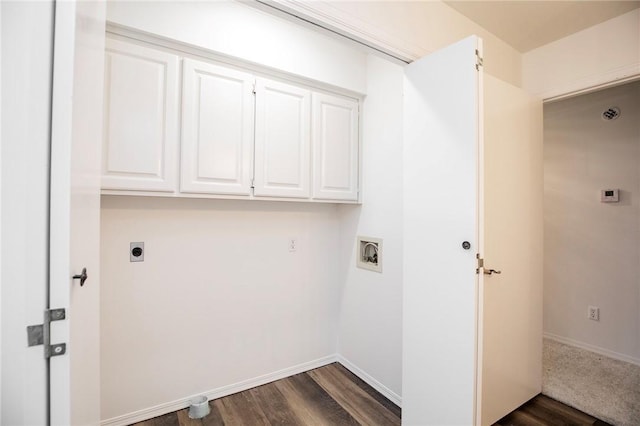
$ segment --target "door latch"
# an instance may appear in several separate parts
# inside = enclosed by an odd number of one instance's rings
[[[497,274],[499,274],[503,273],[499,270],[491,269],[486,269],[484,266],[484,259],[480,257],[479,253],[477,253],[476,256],[477,261],[476,274],[480,274],[480,269],[483,269],[483,274],[488,275]]]
[[[58,321],[66,319],[66,312],[64,308],[59,309],[46,309],[44,312],[44,320],[43,324],[27,326],[28,346],[44,345],[44,355],[46,359],[56,356],[62,355],[66,353],[66,343],[52,344],[50,342],[50,323],[53,321]]]

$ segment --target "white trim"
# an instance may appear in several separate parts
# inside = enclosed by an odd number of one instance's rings
[[[636,358],[628,355],[616,352],[580,341],[546,332],[542,334],[544,338],[578,348],[586,350],[614,359],[640,366],[640,358]]]
[[[633,81],[640,78],[640,62],[621,67],[602,73],[595,74],[578,79],[566,85],[561,85],[536,94],[536,95],[543,99],[545,103],[552,102],[584,94]]]
[[[325,357],[267,374],[239,382],[214,389],[195,395],[191,395],[187,397],[148,408],[101,421],[100,425],[119,426],[123,426],[142,421],[162,415],[183,409],[189,406],[191,401],[195,396],[204,395],[210,400],[219,398],[243,391],[313,369],[318,368],[340,360],[338,354],[334,354]]]
[[[258,4],[275,9],[281,12],[312,24],[351,40],[403,62],[409,63],[431,52],[409,42],[401,39],[381,30],[380,27],[364,21],[333,6],[330,2],[322,1],[305,2],[297,0],[255,0],[246,4],[253,5]]]
[[[391,390],[379,381],[358,367],[339,353],[337,356],[337,361],[349,370],[392,402],[400,407],[402,406],[402,397]]]

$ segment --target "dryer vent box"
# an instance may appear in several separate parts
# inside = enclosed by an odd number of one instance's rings
[[[382,239],[369,237],[359,236],[357,239],[357,267],[377,272],[382,272]]]

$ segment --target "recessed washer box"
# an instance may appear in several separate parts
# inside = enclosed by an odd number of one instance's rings
[[[358,236],[357,239],[357,254],[356,258],[357,262],[357,267],[381,273],[382,271],[382,256],[383,250],[382,239],[372,237]]]

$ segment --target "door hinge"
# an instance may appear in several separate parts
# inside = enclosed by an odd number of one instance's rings
[[[52,344],[50,342],[50,323],[54,321],[58,321],[66,319],[66,310],[62,308],[60,309],[46,309],[44,312],[44,323],[30,326],[27,326],[27,330],[28,346],[44,345],[44,352],[45,358],[62,355],[66,353],[66,343]]]
[[[483,57],[481,57],[479,52],[476,48],[475,52],[476,56],[476,65],[475,63],[476,70],[478,70],[479,72],[480,67],[484,66],[483,65]]]
[[[480,255],[481,254],[477,253],[476,256],[477,261],[476,274],[479,274],[480,272],[480,268],[483,268],[484,266],[484,259],[480,257]]]

